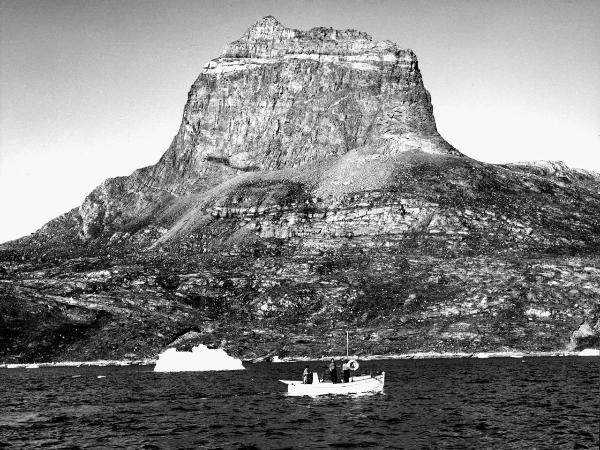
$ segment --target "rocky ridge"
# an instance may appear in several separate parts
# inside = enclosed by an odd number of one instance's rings
[[[353,330],[358,354],[388,354],[409,352],[542,351],[571,350],[600,345],[600,263],[600,175],[552,162],[488,165],[463,156],[437,133],[429,93],[425,90],[415,54],[388,41],[377,42],[363,32],[323,28],[301,31],[284,27],[271,16],[260,20],[201,70],[189,93],[179,131],[161,161],[125,177],[109,179],[91,193],[81,205],[29,236],[0,247],[0,360],[8,362],[108,359],[150,357],[183,336],[194,338],[185,345],[200,343],[223,347],[244,359],[270,355],[320,356],[342,351],[345,328]]]
[[[86,240],[116,231],[148,210],[181,195],[205,191],[241,172],[296,167],[311,161],[342,155],[353,149],[368,145],[387,153],[417,149],[437,153],[460,154],[437,133],[430,96],[424,86],[415,54],[388,41],[377,42],[363,32],[316,28],[306,32],[286,28],[270,16],[251,26],[241,39],[228,45],[221,56],[205,65],[189,92],[180,128],[168,150],[156,165],[142,169],[127,177],[107,180],[90,194],[79,209],[76,219],[81,221],[81,234]]]

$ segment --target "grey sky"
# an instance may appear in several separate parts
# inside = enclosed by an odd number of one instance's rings
[[[0,206],[6,219],[0,227],[0,242],[32,232],[46,221],[74,207],[104,178],[131,173],[136,168],[155,163],[166,149],[178,127],[187,92],[203,64],[220,53],[225,44],[237,38],[260,17],[271,14],[290,27],[306,29],[316,26],[361,29],[377,39],[389,39],[417,52],[426,87],[431,91],[438,128],[446,139],[464,153],[481,161],[500,162],[543,159],[562,160],[572,166],[600,171],[600,7],[599,1],[246,1],[0,1]]]

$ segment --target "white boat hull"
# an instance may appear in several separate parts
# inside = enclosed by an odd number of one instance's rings
[[[331,395],[350,395],[371,394],[382,393],[385,380],[385,371],[379,375],[375,376],[361,376],[353,377],[349,383],[318,382],[318,378],[316,375],[312,378],[316,381],[311,384],[303,384],[301,381],[279,380],[288,385],[288,396],[308,396]]]

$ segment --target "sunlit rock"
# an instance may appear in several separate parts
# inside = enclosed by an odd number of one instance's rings
[[[131,175],[107,180],[90,193],[81,206],[58,217],[33,234],[0,247],[0,363],[87,361],[99,365],[147,359],[170,347],[188,351],[200,342],[250,361],[261,361],[278,354],[283,362],[345,352],[345,334],[332,331],[354,329],[354,351],[364,355],[403,355],[408,358],[507,356],[507,352],[574,354],[585,348],[600,348],[600,174],[555,163],[488,164],[463,156],[438,134],[432,106],[415,53],[388,41],[378,42],[362,32],[319,27],[304,31],[286,27],[272,17],[264,17],[201,69],[189,92],[179,128],[170,147],[156,164],[136,170]]]

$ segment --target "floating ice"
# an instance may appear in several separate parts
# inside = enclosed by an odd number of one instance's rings
[[[203,371],[246,370],[240,360],[230,356],[222,349],[211,349],[201,344],[192,348],[192,352],[179,352],[173,348],[169,348],[159,355],[154,371],[159,372]]]
[[[579,356],[600,356],[600,349],[596,349],[588,348],[579,352]]]

